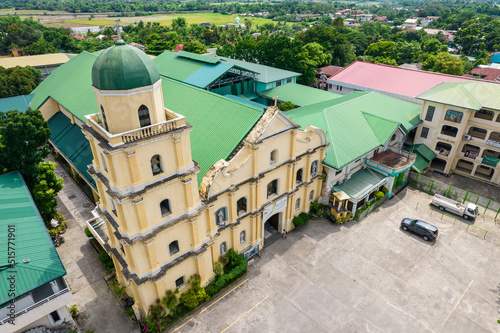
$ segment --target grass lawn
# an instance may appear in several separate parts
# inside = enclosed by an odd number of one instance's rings
[[[71,20],[65,21],[63,22],[75,23],[79,25],[101,26],[115,25],[115,20],[110,18],[109,20],[98,19],[86,20]],[[120,26],[121,25],[127,25],[131,23],[119,21]]]

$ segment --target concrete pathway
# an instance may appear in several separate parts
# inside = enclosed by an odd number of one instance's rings
[[[123,312],[123,309],[107,286],[104,277],[106,272],[102,264],[98,259],[96,252],[88,240],[84,232],[86,225],[85,221],[90,219],[94,205],[85,195],[61,166],[56,164],[56,174],[64,179],[64,187],[58,195],[58,210],[65,216],[69,227],[64,235],[65,241],[57,250],[67,271],[66,277],[74,297],[74,302],[80,312],[77,321],[82,332],[93,329],[97,333],[104,332],[108,333],[117,332],[121,333],[138,332],[137,327],[131,324]],[[48,159],[53,161],[52,156]]]

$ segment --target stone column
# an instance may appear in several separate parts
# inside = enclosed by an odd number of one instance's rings
[[[181,137],[180,135],[178,136],[173,138],[175,157],[176,163],[176,167],[177,169],[181,169],[185,167],[186,165],[185,161],[184,160],[184,154],[181,141]]]
[[[123,247],[125,254],[126,255],[124,259],[125,259],[129,267],[129,270],[132,272],[136,272],[136,270],[133,253],[130,246],[125,242],[124,242],[120,244],[124,246]]]
[[[157,260],[156,250],[153,239],[150,239],[142,244],[146,247],[146,251],[148,258],[150,266],[150,271],[153,272],[159,269],[159,264]],[[144,273],[142,272],[138,272],[138,275]]]
[[[108,152],[104,150],[103,153],[103,157],[108,168],[108,172],[110,179],[110,186],[116,186],[117,184],[116,185],[117,180],[114,168],[114,166]]]
[[[231,223],[235,221],[237,217],[237,215],[235,199],[236,194],[235,193],[236,188],[231,188],[229,193],[228,194],[228,222]]]
[[[184,186],[184,197],[186,205],[185,204],[186,210],[190,210],[192,208],[193,204],[193,194],[194,194],[191,188],[193,179],[192,178],[182,179],[182,183]]]
[[[214,206],[212,203],[211,207],[210,205],[206,211],[207,215],[208,213],[207,220],[208,225],[207,229],[211,235],[217,231],[216,221],[215,223],[215,218],[214,214],[215,214],[214,210]]]
[[[237,252],[238,252],[239,246],[239,242],[238,231],[237,226],[232,226],[231,228],[230,226],[231,232],[231,238],[233,245],[232,243],[232,248]]]
[[[311,177],[311,163],[313,162],[312,155],[309,153],[308,153],[306,158],[306,162],[305,173],[304,178],[303,176],[304,181],[310,181]]]
[[[140,233],[141,232],[145,230],[149,227],[149,224],[147,219],[146,212],[144,205],[144,201],[142,197],[138,197],[140,198],[134,198],[132,201],[136,215],[137,227]]]
[[[296,141],[297,131],[298,130],[294,129],[290,131],[291,138],[290,136],[290,158],[294,158],[296,155]]]
[[[166,296],[166,290],[164,282],[163,277],[159,279],[155,281],[154,281],[158,298],[158,299],[162,300],[162,298]]]
[[[139,171],[136,154],[135,150],[131,150],[126,152],[127,162],[129,172],[131,181],[132,181],[132,185],[136,185],[141,181]]]
[[[189,222],[191,231],[192,241],[192,248],[196,248],[198,247],[200,243],[200,239],[198,227],[197,219],[190,219]]]

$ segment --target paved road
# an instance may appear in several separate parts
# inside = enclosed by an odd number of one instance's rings
[[[125,333],[138,331],[125,316],[120,305],[108,288],[104,280],[105,269],[98,259],[95,251],[84,233],[85,221],[91,217],[91,211],[94,206],[72,180],[59,164],[56,167],[56,172],[59,176],[64,178],[64,187],[58,195],[58,209],[67,219],[69,228],[64,235],[65,241],[57,250],[67,271],[66,278],[71,288],[75,303],[80,312],[77,322],[82,332],[94,329],[96,333],[107,332]]]
[[[312,220],[299,230],[290,232],[288,239],[281,239],[262,251],[251,267],[246,280],[236,289],[209,308],[200,309],[192,316],[179,323],[172,331],[179,332],[396,332],[498,332],[500,267],[499,230],[492,220],[476,222],[489,230],[486,240],[473,228],[466,231],[467,223],[450,218],[430,211],[424,204],[429,202],[430,196],[409,188],[399,194],[400,199],[390,200],[360,223],[349,222],[341,226],[335,226],[325,220]],[[424,219],[438,226],[440,233],[437,243],[426,243],[420,238],[402,231],[398,226],[403,217],[414,217]],[[421,205],[415,210],[417,201]]]

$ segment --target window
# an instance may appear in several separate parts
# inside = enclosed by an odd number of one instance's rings
[[[240,234],[240,244],[242,244],[246,242],[246,231],[242,231]]]
[[[163,172],[162,171],[160,161],[160,156],[158,155],[154,155],[151,159],[151,167],[153,175],[156,175]]]
[[[221,208],[215,212],[215,217],[216,225],[223,226],[224,226],[227,220],[227,207],[223,207]]]
[[[433,106],[428,106],[427,112],[425,118],[425,120],[430,122],[432,121],[435,110],[435,107]]]
[[[292,78],[288,78],[287,81],[287,83],[291,83],[292,82]]]
[[[278,150],[273,150],[270,155],[270,164],[274,164],[277,163],[278,159]]]
[[[493,120],[494,114],[494,112],[482,109],[475,113],[474,117],[483,119],[488,120]]]
[[[310,202],[314,200],[314,190],[312,190],[309,195],[309,200]]]
[[[449,144],[442,142],[438,142],[436,146],[435,150],[438,150],[440,155],[447,156],[449,155],[452,148],[453,147]]]
[[[295,205],[295,209],[296,211],[300,209],[300,198],[296,200]]]
[[[341,170],[336,171],[335,175],[337,176],[337,175],[341,174],[343,169],[339,169]]]
[[[169,199],[164,199],[166,200],[161,201],[160,205],[161,213],[162,217],[165,217],[171,214],[171,211]]]
[[[312,162],[311,167],[311,176],[313,177],[317,174],[318,170],[319,162],[320,161],[316,160]]]
[[[445,114],[444,120],[460,123],[463,117],[463,112],[456,111],[452,110],[447,110]]]
[[[332,84],[328,84],[328,89],[331,90],[332,88]]]
[[[179,252],[179,245],[177,240],[175,241],[174,241],[169,244],[169,248],[170,256],[171,256]]]
[[[226,242],[222,242],[220,245],[220,256],[221,256],[227,253],[227,247]]]
[[[99,154],[101,155],[102,165],[103,167],[106,172],[108,171],[105,157],[103,153]]]
[[[177,288],[178,288],[182,286],[183,284],[184,286],[184,277],[182,277],[178,278],[175,282],[176,289]]]
[[[53,325],[57,325],[62,319],[62,318],[57,310],[52,312],[49,315],[50,318],[53,323]]]
[[[244,198],[240,198],[237,202],[237,209],[238,215],[241,211],[243,213],[247,211],[247,201],[246,197],[242,197]]]
[[[274,180],[268,184],[267,189],[267,198],[271,198],[269,197],[274,194],[275,196],[278,192],[278,180]]]
[[[282,84],[281,81],[276,81],[276,87],[281,85]]]
[[[484,139],[486,138],[487,130],[481,128],[475,127],[470,127],[468,133],[470,135],[473,137],[479,138],[480,139]]]
[[[302,168],[298,170],[296,174],[296,183],[301,183],[303,180],[303,170]]]
[[[143,105],[141,105],[138,110],[138,112],[140,127],[150,126],[151,124],[151,122],[149,110],[147,106]]]
[[[458,128],[452,126],[444,125],[443,125],[441,130],[441,134],[453,137],[456,137],[458,132]]]
[[[392,142],[393,141],[396,139],[396,134],[393,134],[390,141]]]
[[[421,134],[420,136],[423,138],[427,138],[428,136],[429,130],[430,129],[426,127],[422,127]]]
[[[102,119],[104,127],[105,130],[108,131],[107,119],[106,118],[103,106],[101,104],[101,109]]]

